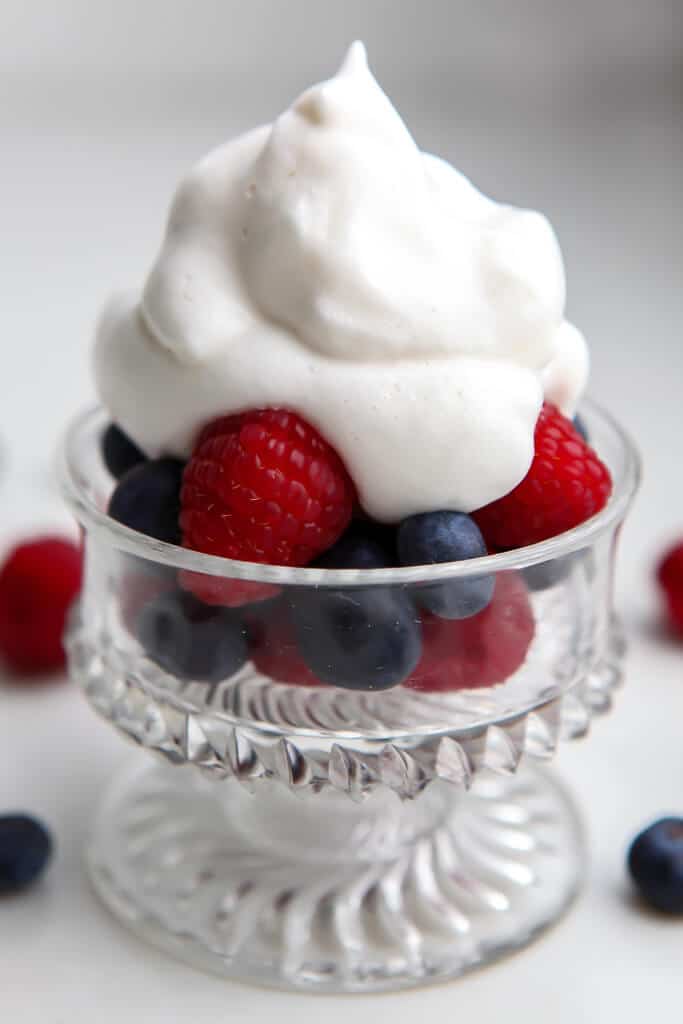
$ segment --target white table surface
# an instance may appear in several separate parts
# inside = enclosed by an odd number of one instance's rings
[[[97,718],[69,683],[35,691],[0,688],[0,808],[25,808],[42,816],[54,828],[58,849],[48,875],[34,891],[0,904],[0,1020],[37,1024],[236,1021],[369,1022],[384,1014],[397,1023],[450,1016],[485,1024],[510,1019],[540,1024],[637,1022],[670,1003],[674,1021],[683,965],[683,924],[652,918],[634,907],[625,884],[624,851],[635,830],[663,811],[683,812],[683,648],[665,642],[655,629],[655,602],[649,579],[652,559],[667,539],[683,529],[681,446],[683,362],[680,298],[680,130],[677,110],[660,97],[640,97],[573,115],[548,103],[526,111],[460,111],[457,96],[417,105],[408,86],[399,99],[422,144],[450,156],[491,192],[544,209],[556,223],[567,260],[571,314],[588,334],[595,358],[592,391],[626,422],[643,450],[646,467],[644,490],[623,537],[617,597],[632,640],[627,682],[613,714],[596,724],[589,740],[565,748],[558,764],[582,805],[590,837],[591,867],[580,902],[565,921],[528,951],[450,985],[393,996],[325,998],[260,991],[196,973],[141,944],[104,913],[87,886],[80,859],[88,822],[104,785],[120,763],[137,755]],[[181,170],[213,143],[278,109],[274,92],[245,105],[207,98],[162,103],[153,90],[123,104],[102,86],[93,96],[46,90],[2,112],[3,223],[0,246],[5,285],[0,311],[0,430],[10,454],[0,507],[1,542],[32,528],[68,523],[50,474],[50,456],[62,423],[90,396],[87,356],[94,313],[110,288],[138,282],[156,247],[170,191]]]

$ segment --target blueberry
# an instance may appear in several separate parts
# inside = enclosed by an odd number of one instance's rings
[[[378,586],[364,589],[300,589],[292,592],[289,597],[292,620],[300,652],[306,663],[318,679],[331,685],[354,690],[382,690],[398,685],[411,674],[421,656],[422,645],[420,624],[417,620],[414,606],[405,591]]]
[[[589,442],[589,436],[587,428],[583,419],[580,415],[576,415],[573,420],[573,424],[575,429],[587,444]]]
[[[52,841],[46,828],[37,820],[24,814],[0,815],[0,894],[15,892],[27,887],[39,878],[49,861],[52,851]]]
[[[672,914],[683,914],[683,819],[671,817],[659,820],[640,833],[631,845],[628,855],[628,867],[633,880],[645,901],[658,910]]]
[[[525,581],[530,591],[539,592],[549,589],[566,579],[570,574],[574,560],[574,555],[568,555],[526,567],[522,570]]]
[[[102,440],[102,452],[105,463],[111,475],[118,479],[135,466],[147,460],[145,455],[124,433],[117,425],[112,423],[105,430]]]
[[[485,542],[477,525],[469,515],[451,511],[438,511],[413,516],[403,520],[398,529],[397,542],[399,559],[402,565],[426,565],[477,558],[487,554]],[[448,619],[464,619],[472,616],[486,608],[492,598],[495,580],[491,574],[474,577],[450,580],[420,588],[418,599],[421,605],[436,615]]]
[[[181,539],[179,522],[180,508],[180,492],[184,464],[175,458],[166,457],[145,462],[128,471],[121,479],[111,497],[108,510],[110,516],[121,523],[150,537],[173,544],[179,544]]]
[[[336,543],[313,563],[315,567],[334,569],[368,569],[388,567],[395,563],[389,546],[390,542],[368,524],[354,522]]]
[[[241,668],[247,659],[247,632],[236,612],[231,609],[207,605],[186,591],[177,590],[161,595],[144,607],[138,618],[136,633],[149,658],[166,671],[181,679],[214,683],[230,677]]]

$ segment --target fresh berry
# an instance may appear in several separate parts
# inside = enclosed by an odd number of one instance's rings
[[[479,527],[470,516],[454,511],[438,511],[411,516],[403,520],[398,529],[397,542],[399,559],[402,565],[425,565],[465,560],[486,556],[487,549]],[[487,606],[493,593],[494,579],[492,575],[480,575],[447,581],[419,588],[419,604],[434,614],[447,619],[462,619],[475,615]]]
[[[117,425],[112,423],[105,430],[102,440],[102,452],[105,463],[112,476],[118,479],[131,469],[146,460],[144,453],[129,439]]]
[[[289,458],[299,462],[294,450],[301,436],[296,424],[301,424],[305,432],[306,452],[313,451],[317,460],[318,442],[332,452],[322,439],[317,437],[309,426],[289,413],[277,413],[273,424],[266,418],[263,428],[268,433],[259,439],[254,434],[253,423],[243,417],[229,417],[224,420],[218,420],[204,431],[196,448],[196,456],[202,446],[201,464],[194,464],[198,473],[217,475],[222,488],[224,481],[222,470],[217,473],[209,467],[209,461],[215,458],[213,452],[217,449],[215,439],[225,448],[224,437],[233,438],[228,444],[229,454],[225,459],[225,465],[230,473],[230,459],[237,469],[246,486],[256,486],[263,491],[263,499],[254,504],[253,510],[241,504],[241,514],[269,516],[272,511],[266,498],[266,490],[275,478],[272,473],[280,473],[282,481],[286,472],[292,477],[290,465],[279,466]],[[235,607],[266,601],[279,594],[280,588],[272,584],[258,583],[248,580],[235,580],[185,569],[179,574],[180,585],[207,603]],[[204,530],[214,529],[214,536],[222,537],[220,544],[227,543],[223,524],[228,523],[230,530],[239,528],[240,520],[226,507],[233,497],[230,493],[226,500],[209,508],[212,499],[208,490],[201,499],[208,510],[199,527]],[[251,561],[264,561],[266,558],[257,558],[253,550],[241,550],[250,535],[257,527],[252,524],[246,527],[247,531],[244,538],[239,536],[233,539],[236,544],[225,550],[218,550],[215,544],[205,543],[201,550]],[[288,439],[286,446],[275,440],[280,445],[273,450],[272,439],[280,437],[282,422],[286,431],[294,435],[294,447]],[[238,434],[224,434],[224,425],[228,423],[233,426],[236,421],[245,419],[245,424]],[[347,480],[346,473],[333,452],[333,471],[338,474],[335,485],[342,479]],[[259,475],[253,484],[250,476],[254,470],[247,464],[250,458],[266,472],[265,476]],[[258,454],[258,444],[265,446],[268,453],[275,451],[277,460],[268,454],[269,470],[263,456]],[[299,552],[291,564],[303,564],[308,558],[309,552]],[[296,497],[299,492],[298,484],[291,482],[288,492]],[[236,446],[244,443],[248,461],[236,451]],[[215,516],[230,517],[221,519],[217,529],[211,520]],[[283,504],[281,523],[286,524],[285,516],[290,513]],[[196,527],[200,520],[195,512],[191,512],[191,519]],[[187,490],[183,486],[183,523],[185,498],[189,496]],[[315,564],[332,566],[323,560],[327,557],[327,553]],[[188,547],[200,547],[200,542],[196,537],[196,544],[184,543]],[[189,478],[189,468],[184,480]],[[211,448],[207,443],[211,439]],[[282,502],[282,493],[278,499]]]
[[[181,570],[178,577],[180,585],[203,602],[210,605],[237,608],[269,600],[280,592],[280,587],[272,584],[211,575],[190,570]]]
[[[472,618],[453,622],[429,614],[423,617],[423,657],[405,684],[414,689],[427,692],[486,688],[503,682],[515,673],[524,662],[535,633],[534,619],[526,588],[521,577],[514,573],[499,573],[496,577],[493,597],[488,607]]]
[[[382,535],[377,533],[365,523],[354,522],[338,541],[314,562],[315,567],[331,569],[353,569],[360,570],[390,567],[393,563],[392,554]]]
[[[308,687],[322,685],[303,659],[297,645],[286,602],[282,600],[264,603],[264,612],[248,620],[251,659],[257,670],[265,676],[277,682]]]
[[[551,404],[545,403],[535,430],[535,453],[530,470],[522,482],[509,494],[473,514],[488,544],[501,549],[510,549],[537,543],[576,527],[599,512],[606,505],[613,485],[608,469],[577,432],[572,423]]]
[[[398,566],[397,541],[397,525],[384,523],[369,518],[362,514],[358,514],[358,508],[356,514],[344,536],[363,538],[382,550],[384,563],[387,567]]]
[[[182,493],[181,525],[185,547],[238,560],[289,566],[305,566],[338,540],[351,519],[355,497],[354,487],[339,457],[315,429],[293,412],[277,409],[266,409],[221,418],[211,423],[201,432],[185,472]]]
[[[663,595],[671,626],[678,632],[683,633],[683,543],[679,543],[670,549],[660,562],[657,569],[657,579]]]
[[[648,904],[660,911],[671,914],[683,914],[683,818],[670,817],[659,820],[640,833],[631,845],[628,855],[628,867],[632,878],[641,895]]]
[[[184,464],[179,460],[166,457],[160,459],[147,461],[129,470],[121,479],[111,497],[108,510],[110,516],[124,525],[155,539],[172,544],[180,544],[180,493]]]
[[[129,631],[135,634],[139,617],[144,607],[163,594],[176,590],[177,586],[176,571],[172,567],[140,558],[129,557],[122,566],[118,586],[120,612],[121,620]]]
[[[522,570],[525,581],[529,589],[534,592],[541,592],[552,588],[565,580],[570,574],[576,559],[574,554],[563,556],[551,560],[529,566]]]
[[[184,680],[214,683],[230,677],[242,667],[247,659],[247,631],[239,618],[231,610],[209,607],[185,591],[177,590],[162,595],[145,606],[139,616],[137,626],[137,636],[148,657],[170,674]]]
[[[38,879],[48,864],[52,851],[52,843],[49,833],[43,824],[32,817],[22,814],[0,815],[0,894],[8,894],[25,889]]]
[[[585,443],[589,443],[589,436],[587,427],[582,417],[577,414],[573,419],[573,425],[578,434],[581,436]]]
[[[321,685],[321,680],[317,678],[300,653],[286,600],[264,603],[263,613],[258,614],[258,605],[249,611],[252,661],[263,674],[281,682],[305,686]],[[393,562],[384,533],[375,529],[375,524],[363,522],[354,522],[336,543],[314,562],[315,567],[333,569],[370,569],[387,567]]]
[[[421,632],[414,606],[407,593],[400,588],[374,586],[363,588],[334,589],[325,587],[293,589],[289,597],[291,615],[300,652],[315,676],[325,683],[352,690],[382,690],[398,685],[410,675],[421,657]]]
[[[0,570],[0,654],[10,668],[18,674],[27,675],[56,671],[65,665],[65,655],[62,640],[69,607],[80,591],[82,575],[82,550],[74,544],[61,538],[49,536],[25,542],[12,551]]]

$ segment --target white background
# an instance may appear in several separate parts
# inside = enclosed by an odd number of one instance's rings
[[[67,685],[32,693],[0,688],[0,808],[29,808],[48,819],[58,838],[58,854],[44,883],[25,897],[0,903],[0,1018],[41,1024],[242,1020],[371,1021],[382,1013],[398,1022],[447,1014],[478,1021],[634,1023],[670,1003],[675,1020],[683,960],[683,924],[652,918],[634,907],[623,879],[623,854],[630,835],[664,810],[683,812],[683,652],[657,632],[650,572],[657,551],[683,527],[681,468],[683,349],[681,333],[681,6],[674,0],[494,0],[490,2],[226,2],[179,0],[43,3],[0,0],[0,427],[7,469],[0,505],[0,545],[26,529],[67,523],[49,468],[56,440],[66,418],[91,396],[87,358],[94,318],[108,290],[140,282],[159,242],[168,201],[179,176],[203,152],[234,133],[277,114],[301,88],[333,72],[347,43],[359,35],[368,43],[372,65],[423,147],[446,156],[495,197],[545,210],[555,224],[565,253],[569,286],[568,313],[588,335],[594,361],[591,391],[624,421],[643,449],[645,486],[623,538],[618,597],[632,639],[628,683],[612,716],[598,723],[590,740],[563,752],[560,766],[585,808],[593,866],[579,906],[561,926],[526,953],[452,985],[393,997],[327,999],[259,992],[196,974],[130,939],[95,903],[83,878],[79,857],[87,822],[101,788],[119,761],[133,756]]]

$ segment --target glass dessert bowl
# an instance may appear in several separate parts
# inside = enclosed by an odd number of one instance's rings
[[[63,473],[65,494],[84,531],[86,562],[84,590],[67,639],[71,670],[96,710],[135,744],[158,756],[117,780],[98,813],[87,855],[91,878],[101,898],[133,931],[184,960],[226,976],[281,987],[340,992],[391,989],[452,977],[526,944],[565,911],[581,883],[583,850],[578,818],[565,791],[535,764],[553,754],[559,739],[584,735],[593,714],[609,708],[611,692],[621,678],[622,639],[612,610],[612,581],[618,533],[638,484],[638,460],[630,442],[610,417],[589,402],[581,411],[592,441],[613,476],[613,495],[603,511],[582,525],[542,544],[468,561],[424,567],[356,570],[289,568],[234,562],[150,539],[116,522],[105,514],[113,483],[101,457],[105,413],[92,411],[75,423],[66,439]],[[466,587],[488,579],[494,597],[484,612],[461,621],[438,620],[423,610],[425,591]],[[332,660],[325,646],[325,608],[364,634],[365,666],[334,665],[343,687],[315,676],[311,664],[325,677]],[[254,587],[254,602],[239,609],[196,607],[177,587],[187,572],[222,586],[227,580]],[[387,670],[402,660],[402,682],[387,689]],[[295,647],[308,652],[305,671]]]

